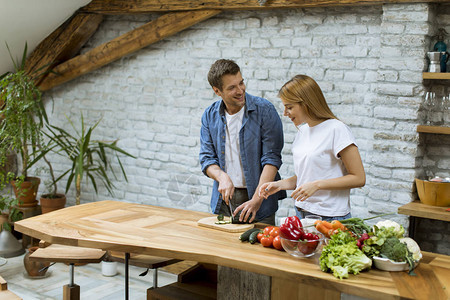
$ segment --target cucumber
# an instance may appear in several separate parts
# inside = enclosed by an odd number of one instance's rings
[[[258,241],[258,237],[257,239],[258,234],[263,232],[264,231],[260,229],[257,231],[255,231],[250,234],[249,238],[249,242],[252,244],[253,244]]]
[[[250,229],[241,234],[239,238],[242,241],[240,242],[248,241],[251,233],[257,231],[261,230],[257,228],[253,228],[251,229]]]
[[[220,225],[224,224],[228,224],[231,222],[222,220],[221,221],[217,221],[214,223]]]

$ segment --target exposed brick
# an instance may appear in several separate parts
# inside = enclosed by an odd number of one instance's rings
[[[71,129],[62,112],[66,112],[73,121],[77,121],[81,110],[89,123],[104,117],[96,131],[100,138],[119,139],[120,145],[139,159],[126,158],[122,161],[129,177],[128,183],[122,178],[113,181],[118,189],[116,198],[109,196],[103,187],[96,196],[91,186],[84,186],[83,202],[107,198],[206,211],[210,211],[209,204],[212,180],[202,174],[198,162],[200,119],[205,108],[218,99],[205,79],[210,66],[217,58],[232,58],[240,65],[249,93],[266,97],[273,103],[282,117],[285,134],[284,163],[280,171],[283,178],[294,175],[291,145],[297,131],[288,118],[282,116],[284,107],[277,95],[278,89],[295,74],[307,74],[317,80],[333,112],[350,127],[356,139],[366,171],[366,186],[351,191],[352,215],[364,217],[388,211],[397,212],[398,206],[416,198],[413,181],[417,174],[446,174],[450,168],[449,151],[450,137],[425,137],[416,133],[415,128],[427,115],[422,106],[425,88],[421,75],[428,65],[426,55],[437,27],[450,27],[450,14],[447,9],[434,11],[433,6],[427,3],[399,3],[368,6],[245,11],[231,11],[218,15],[101,68],[45,93],[48,111],[52,110],[52,125]],[[98,31],[82,49],[82,53],[157,18],[158,13],[143,16],[106,16]],[[422,241],[427,248],[437,251],[448,249],[449,235],[442,234],[439,240],[433,231],[434,223],[419,223],[424,237],[429,234],[436,238],[432,242]],[[291,198],[281,201],[276,220],[295,213]],[[69,163],[55,155],[51,155],[57,170],[64,170]],[[443,115],[439,111],[429,114],[430,118],[437,121],[450,120],[450,114]],[[443,92],[445,83],[426,82],[438,92]],[[407,226],[408,216],[399,216],[394,218]],[[73,188],[68,199],[73,199]]]

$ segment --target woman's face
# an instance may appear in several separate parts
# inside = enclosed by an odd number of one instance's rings
[[[288,102],[283,99],[282,100],[285,108],[284,111],[284,116],[285,116],[289,117],[294,124],[296,126],[300,125],[306,122],[307,122],[307,118],[308,118],[304,108],[298,103],[294,103]]]

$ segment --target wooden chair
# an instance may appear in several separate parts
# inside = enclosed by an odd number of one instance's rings
[[[5,279],[1,276],[0,277],[0,300],[14,300],[23,299],[21,298],[12,292],[7,289],[7,283]]]
[[[75,264],[97,263],[101,262],[106,253],[106,251],[98,249],[68,246],[53,244],[46,247],[42,247],[40,248],[30,255],[30,260],[53,263],[60,262],[70,264],[70,276],[69,284],[63,286],[63,300],[76,300],[80,299],[80,286],[74,283],[74,270]],[[45,245],[41,240],[40,246]]]

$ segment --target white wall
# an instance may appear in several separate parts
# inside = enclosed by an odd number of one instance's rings
[[[98,137],[112,140],[119,137],[119,145],[139,158],[135,160],[126,158],[124,162],[130,182],[118,180],[115,198],[109,196],[103,188],[97,197],[91,187],[85,187],[82,194],[82,202],[110,199],[203,211],[208,211],[212,182],[201,173],[198,159],[200,120],[203,110],[217,98],[207,83],[206,76],[211,64],[218,58],[233,58],[241,67],[249,93],[267,98],[275,105],[282,116],[282,105],[276,95],[279,88],[296,73],[308,74],[317,80],[336,115],[350,126],[357,140],[367,175],[366,186],[351,193],[353,216],[364,217],[387,212],[396,212],[398,207],[414,199],[413,182],[421,167],[417,165],[418,151],[418,136],[415,130],[424,117],[420,111],[424,88],[420,74],[426,67],[425,54],[428,50],[433,29],[434,6],[427,4],[394,5],[262,11],[225,12],[96,71],[47,92],[45,96],[53,125],[68,127],[64,114],[77,121],[82,111],[90,124],[103,117],[97,132]],[[84,50],[85,51],[156,18],[157,14],[141,16],[108,16]],[[285,134],[285,144],[283,155],[282,177],[292,176],[293,168],[290,147],[296,131],[288,118],[282,117]],[[292,199],[281,200],[277,217],[283,217],[294,214]],[[61,170],[66,162],[54,157],[56,170]],[[393,218],[407,226],[407,217],[394,215]],[[70,190],[68,202],[74,204],[74,191]]]

